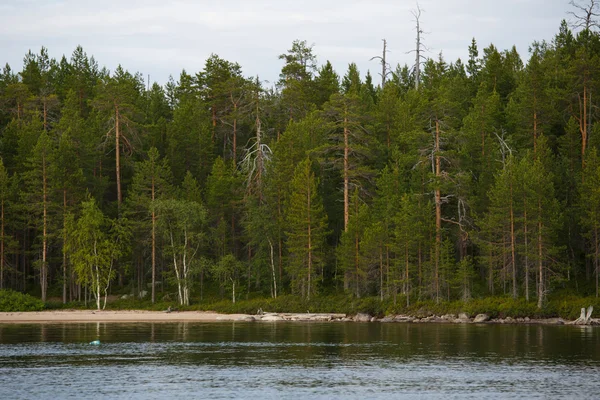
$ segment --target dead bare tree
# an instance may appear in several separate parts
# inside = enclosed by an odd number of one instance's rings
[[[392,73],[390,70],[391,69],[389,65],[386,61],[387,46],[387,42],[386,39],[382,39],[383,43],[383,49],[382,56],[375,56],[370,59],[370,61],[377,59],[380,60],[381,65],[382,67],[382,71],[380,74],[382,80],[381,87],[383,89],[385,85],[387,77]]]
[[[414,50],[407,52],[407,54],[415,52],[415,64],[413,67],[414,76],[415,80],[415,89],[418,90],[420,81],[421,71],[421,66],[422,60],[426,60],[426,57],[422,55],[422,51],[430,51],[422,42],[422,37],[425,33],[422,29],[420,24],[421,22],[421,15],[423,10],[422,10],[417,2],[417,6],[416,10],[411,10],[411,14],[413,15],[416,26],[416,46]]]
[[[587,3],[577,2],[575,0],[571,0],[569,4],[576,10],[567,12],[574,20],[569,23],[574,28],[579,28],[585,30],[590,30],[593,28],[599,29],[600,25],[597,18],[600,17],[600,0],[588,0]]]

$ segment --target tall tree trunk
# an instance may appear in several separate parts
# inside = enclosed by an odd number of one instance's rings
[[[481,125],[481,149],[482,161],[484,160],[485,156],[485,128],[483,118],[482,118]],[[484,117],[485,117],[485,105],[482,105],[481,109],[482,113],[482,117]]]
[[[598,239],[598,226],[594,226],[594,243],[595,249],[594,260],[596,287],[596,297],[599,297],[599,263],[600,251]]]
[[[347,108],[345,105],[344,112],[343,128],[344,132],[344,147],[343,170],[344,189],[343,187],[344,207],[344,231],[347,232],[348,230],[349,216],[349,134],[347,114]]]
[[[439,289],[440,291],[439,274],[439,267],[441,243],[441,193],[439,185],[437,181],[435,189],[435,205],[436,221],[435,244],[434,276],[434,280],[436,301],[439,302],[440,298]],[[441,177],[441,168],[440,145],[440,130],[439,121],[436,120],[435,145],[435,175],[438,181]]]
[[[383,277],[384,273],[383,252],[383,248],[380,243],[379,250],[379,259],[380,279],[380,300],[383,301],[384,297],[384,279]]]
[[[583,103],[580,109],[581,114],[580,117],[580,129],[582,140],[581,156],[582,158],[582,168],[585,168],[585,155],[587,143],[588,136],[587,103],[587,81],[584,77],[583,98]]]
[[[416,29],[417,33],[415,55],[416,53],[415,65],[414,69],[415,85],[415,89],[418,90],[420,81],[420,74],[421,68],[420,70],[421,44],[421,39],[420,35],[422,32],[420,28],[420,19],[421,11],[417,2],[417,11],[412,13],[414,17],[415,15]]]
[[[542,212],[542,206],[541,201],[542,200],[538,199],[538,214],[539,212],[538,221],[538,271],[539,275],[538,292],[538,308],[542,307],[544,296],[544,287],[543,264],[543,254],[542,231],[542,227],[543,227],[541,218]]]
[[[510,190],[510,202],[509,206],[510,212],[510,219],[511,253],[512,275],[512,294],[513,298],[517,299],[517,283],[516,260],[516,251],[514,219],[514,211],[513,192],[513,188],[512,175],[511,173]]]
[[[121,181],[120,174],[120,121],[119,106],[115,103],[115,160],[117,193],[117,205],[120,211],[120,208],[122,201]]]
[[[381,59],[382,69],[382,80],[381,89],[383,90],[384,86],[385,88],[387,73],[387,66],[386,57],[387,49],[386,51],[387,43],[386,39],[383,39],[383,51]],[[388,146],[389,148],[389,143]]]
[[[309,176],[309,180],[307,183],[307,211],[308,229],[307,233],[308,237],[308,273],[307,277],[308,281],[307,288],[307,299],[310,300],[311,288],[311,280],[312,262],[313,264],[312,255],[312,244],[311,223],[312,225],[311,216],[311,197],[310,174]]]
[[[66,246],[67,240],[67,192],[66,188],[63,188],[63,252],[62,250],[63,256],[63,304],[66,304],[67,300],[67,249],[66,251],[67,245]]]
[[[277,283],[275,270],[274,257],[274,251],[273,244],[270,238],[268,239],[270,250],[270,260],[272,276],[272,296],[273,298],[277,298]]]
[[[5,216],[4,209],[4,198],[0,203],[0,290],[4,289],[4,261],[5,263],[4,245],[5,241],[4,236],[4,227],[5,225],[4,220]]]
[[[523,223],[524,231],[524,241],[525,263],[525,293],[526,301],[529,302],[529,296],[530,292],[529,285],[529,264],[528,241],[528,231],[527,210],[526,201],[524,201],[524,219]]]
[[[47,182],[46,159],[46,155],[45,152],[42,156],[42,170],[43,192],[43,229],[42,252],[42,261],[40,279],[41,277],[41,289],[42,301],[46,302],[47,292],[47,223]]]
[[[232,145],[234,165],[237,165],[237,116],[234,118],[233,125],[233,141]],[[234,106],[234,112],[237,115],[237,103],[235,103]]]
[[[152,215],[151,213],[152,225],[151,239],[152,241],[151,257],[152,279],[151,300],[153,305],[155,302],[155,297],[156,275],[156,213],[154,208],[155,198],[155,177],[153,172],[151,186],[151,193]]]
[[[406,302],[407,308],[410,304],[409,297],[409,288],[410,290],[409,281],[409,260],[408,247],[406,243],[405,245],[405,286]]]
[[[355,280],[356,298],[360,298],[359,282],[360,278],[359,277],[359,260],[360,262],[359,255],[359,237],[358,232],[356,232],[355,237],[355,274],[356,272]]]
[[[537,152],[537,140],[538,136],[537,129],[538,124],[537,117],[537,111],[535,110],[536,104],[536,99],[534,95],[534,112],[533,117],[534,121],[533,128],[533,150],[535,155]]]

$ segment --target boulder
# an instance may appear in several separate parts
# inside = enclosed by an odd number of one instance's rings
[[[269,322],[281,321],[285,319],[284,318],[278,315],[266,315],[261,318],[260,317],[260,321]]]
[[[443,318],[439,316],[435,316],[435,315],[431,317],[429,322],[443,323],[447,323],[448,321],[448,320]]]
[[[332,320],[332,317],[329,315],[315,315],[313,316],[312,316],[307,319],[308,321],[323,322],[327,322]]]
[[[461,324],[461,323],[463,324],[468,323],[471,321],[468,319],[460,319],[458,318],[452,321],[452,322],[457,324]]]
[[[564,325],[565,321],[561,318],[549,318],[545,320],[544,323],[551,325]]]
[[[490,316],[486,314],[479,314],[474,318],[473,322],[476,323],[481,323],[486,322],[490,320]]]
[[[529,321],[530,323],[530,318],[529,317],[525,317],[524,320],[524,322],[528,323]]]
[[[386,317],[382,318],[380,322],[385,323],[389,323],[394,321],[394,316],[388,315],[390,316],[384,316]]]
[[[371,315],[364,313],[359,313],[354,317],[354,321],[359,322],[370,322],[373,317]]]
[[[237,317],[236,321],[245,322],[254,322],[256,319],[252,316],[242,316],[238,318]]]
[[[459,313],[458,318],[460,320],[470,320],[469,316],[466,313],[462,312],[464,313]]]

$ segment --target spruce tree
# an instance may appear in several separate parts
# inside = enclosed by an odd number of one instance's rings
[[[318,272],[322,266],[325,241],[327,234],[327,217],[324,211],[322,201],[318,192],[318,182],[313,171],[311,160],[307,158],[296,167],[290,186],[290,196],[286,205],[285,211],[287,246],[289,252],[288,271],[291,281],[292,293],[298,293],[304,298],[310,299],[311,295],[317,294],[317,287],[320,280]]]

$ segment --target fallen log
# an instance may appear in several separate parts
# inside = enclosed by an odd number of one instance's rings
[[[572,324],[579,325],[590,325],[592,321],[591,317],[593,310],[593,306],[590,305],[587,309],[587,311],[585,308],[581,308],[581,312],[580,317],[575,320]]]

